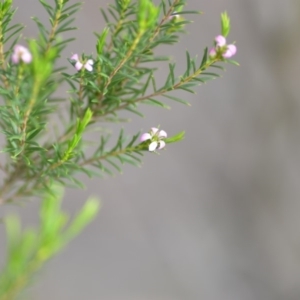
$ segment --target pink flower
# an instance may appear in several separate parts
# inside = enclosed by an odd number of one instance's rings
[[[89,59],[85,62],[84,63],[80,61],[78,54],[75,54],[70,58],[76,62],[74,66],[77,71],[79,71],[84,67],[87,71],[91,72],[93,69],[93,65],[94,63],[92,59]]]
[[[237,49],[235,45],[233,44],[231,44],[227,46],[227,50],[223,53],[223,57],[225,58],[229,58],[235,55],[237,51]]]
[[[215,48],[212,48],[209,53],[210,58],[214,58],[219,54],[224,58],[229,58],[235,55],[237,51],[237,47],[233,44],[227,45],[226,42],[226,38],[221,35],[218,35],[215,39]]]
[[[149,140],[151,141],[148,148],[150,152],[157,150],[155,149],[160,149],[164,148],[166,144],[163,140],[163,139],[167,137],[167,133],[163,130],[159,130],[158,128],[151,128],[150,133],[145,133],[141,135],[140,141],[143,142]]]
[[[226,45],[226,41],[225,37],[224,37],[221,35],[220,35],[215,38],[216,46],[221,47],[225,46]]]
[[[21,62],[26,63],[24,64],[29,64],[32,60],[32,56],[28,49],[25,47],[21,45],[15,45],[13,49],[13,53],[11,59],[14,64],[18,64]]]

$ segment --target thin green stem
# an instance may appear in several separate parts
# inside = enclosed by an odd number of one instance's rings
[[[8,198],[1,201],[1,194],[0,197],[0,205],[8,202],[12,202],[16,200],[21,197],[33,195],[36,190],[43,184],[48,184],[46,183],[50,180],[50,176],[46,174],[48,171],[52,171],[62,165],[63,161],[60,161],[50,167],[49,167],[47,171],[43,171],[26,180],[24,184],[16,190],[14,194]],[[124,154],[143,150],[143,146],[140,144],[129,148],[125,148],[111,152],[108,152],[100,156],[92,157],[84,160],[78,164],[81,167],[86,165],[90,165],[97,161],[105,160],[110,157],[115,157]],[[35,183],[26,188],[30,182],[35,181]],[[7,188],[10,186],[8,183]]]
[[[157,91],[148,95],[140,97],[132,101],[127,101],[123,104],[112,110],[106,112],[100,116],[95,116],[95,118],[103,117],[103,116],[114,113],[116,111],[118,111],[124,109],[129,106],[143,101],[154,97],[160,96],[166,93],[179,88],[184,84],[187,83],[192,80],[198,76],[213,64],[217,62],[219,60],[217,59],[212,59],[207,62],[204,66],[191,75],[183,79],[170,87],[166,89],[160,89]]]
[[[29,118],[32,111],[37,101],[41,83],[37,78],[34,84],[32,94],[27,108],[25,112],[24,117],[23,123],[21,127],[21,131],[22,137],[20,145],[23,149],[24,151],[24,147],[26,140],[26,134]]]
[[[119,31],[122,27],[124,19],[124,14],[125,16],[126,9],[121,12],[120,17],[117,24],[116,24],[114,32],[111,35],[111,39],[109,44],[107,48],[107,52],[110,53],[112,49],[113,45],[113,41]]]
[[[0,65],[4,72],[5,70],[6,72],[6,65],[4,53],[4,42],[3,44],[4,39],[3,24],[3,20],[4,16],[2,15],[1,14],[0,29]],[[2,78],[5,88],[8,88],[9,86],[8,80],[6,76],[2,75]]]
[[[112,72],[106,82],[104,86],[103,91],[99,98],[99,103],[100,105],[105,94],[107,89],[111,82],[114,77],[118,72],[130,58],[137,46],[143,34],[144,33],[140,31],[137,35],[128,51],[125,56],[119,63],[117,66]]]
[[[49,37],[48,42],[46,46],[46,53],[48,52],[51,47],[52,43],[55,39],[55,36],[57,28],[59,24],[60,18],[62,13],[63,5],[63,0],[59,0],[58,3],[58,8],[56,12],[55,16]]]
[[[4,203],[8,202],[5,196],[7,194],[12,190],[16,182],[22,178],[22,176],[21,176],[23,172],[20,168],[15,168],[6,179],[2,185],[0,189],[0,205],[4,204]]]
[[[136,147],[126,148],[119,150],[111,152],[109,152],[103,155],[95,157],[92,157],[83,161],[80,164],[79,162],[79,166],[82,166],[89,165],[97,161],[104,160],[108,158],[109,157],[115,157],[124,154],[129,153],[135,151],[142,150],[142,148],[139,143]]]
[[[38,251],[36,254],[28,264],[27,269],[26,267],[20,275],[16,278],[14,278],[12,282],[9,282],[8,290],[3,293],[5,294],[0,295],[1,296],[1,300],[9,300],[16,299],[16,298],[24,289],[29,283],[32,279],[33,274],[40,270],[44,263],[45,263],[46,259],[43,258],[43,255],[41,255],[41,251]],[[3,282],[5,282],[5,278],[4,277]]]
[[[171,15],[174,11],[174,9],[177,3],[179,3],[180,0],[175,0],[169,8],[168,12],[163,17],[155,29],[153,34],[150,38],[147,44],[143,49],[141,52],[143,52],[147,51],[150,47],[151,44],[155,39],[159,33],[163,24],[167,21],[168,21]],[[140,57],[138,57],[133,66],[133,68],[135,68],[139,65],[140,61]],[[129,79],[125,79],[122,84],[123,87]]]
[[[156,28],[153,35],[150,39],[150,44],[156,38],[160,31],[163,24],[169,19],[173,12],[174,14],[174,10],[176,6],[180,1],[181,0],[175,0],[169,8],[168,12],[166,14],[162,19],[158,26]]]
[[[19,67],[18,69],[17,67],[17,79],[15,87],[15,92],[14,90],[15,96],[18,96],[20,88],[20,85],[24,77],[23,75],[24,67],[23,63],[21,63]]]

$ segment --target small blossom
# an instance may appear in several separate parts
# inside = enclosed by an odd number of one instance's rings
[[[28,49],[25,47],[21,45],[15,45],[13,49],[13,53],[11,58],[13,63],[15,64],[19,64],[21,62],[19,61],[26,63],[24,64],[29,64],[32,60],[32,56]]]
[[[235,55],[237,51],[237,49],[235,45],[233,44],[231,44],[227,46],[227,50],[223,53],[223,57],[225,58],[229,58]]]
[[[225,37],[224,37],[221,35],[220,35],[215,38],[216,46],[221,47],[225,46],[226,45],[226,41]]]
[[[79,71],[84,67],[87,71],[91,72],[93,69],[93,65],[94,63],[92,59],[88,59],[87,61],[83,63],[79,58],[78,54],[73,54],[75,55],[72,55],[71,59],[75,61],[76,62],[74,66],[77,71]]]
[[[150,152],[157,150],[155,149],[160,149],[164,148],[166,144],[163,140],[163,139],[167,137],[167,133],[163,130],[159,130],[158,128],[151,128],[150,133],[145,133],[141,135],[140,141],[143,142],[147,140],[150,140],[151,142],[148,148]]]
[[[218,35],[215,39],[215,48],[212,48],[209,53],[210,58],[214,58],[219,54],[224,58],[229,58],[235,55],[237,51],[237,47],[233,44],[227,45],[226,42],[226,38],[221,35]]]

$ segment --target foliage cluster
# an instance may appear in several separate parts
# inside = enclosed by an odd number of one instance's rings
[[[62,51],[75,38],[63,39],[63,33],[77,29],[73,26],[74,16],[82,4],[67,0],[38,0],[49,16],[49,23],[45,24],[37,17],[32,18],[39,30],[37,39],[27,40],[28,50],[32,57],[29,61],[22,60],[22,53],[14,53],[18,44],[25,44],[20,39],[23,28],[21,24],[14,24],[13,20],[16,10],[13,5],[13,0],[1,0],[0,5],[0,91],[1,98],[0,113],[0,130],[5,142],[1,150],[7,159],[0,166],[5,178],[0,187],[0,204],[20,202],[35,196],[42,198],[41,213],[41,224],[39,230],[21,231],[18,217],[8,217],[6,221],[8,238],[8,257],[0,279],[0,299],[14,299],[46,261],[54,255],[95,216],[99,206],[97,200],[89,200],[72,223],[67,224],[67,217],[59,208],[61,193],[57,185],[82,187],[82,183],[75,176],[80,173],[86,174],[90,177],[121,172],[123,163],[140,165],[143,154],[148,151],[151,140],[139,141],[140,131],[128,138],[121,129],[114,145],[109,147],[110,135],[100,134],[96,148],[90,156],[86,150],[89,145],[85,140],[87,130],[101,126],[105,122],[124,122],[119,113],[125,110],[142,117],[139,107],[142,103],[164,108],[168,107],[164,102],[164,98],[188,105],[186,101],[176,96],[176,91],[181,90],[192,93],[197,86],[220,76],[217,71],[223,71],[222,62],[237,63],[222,56],[227,46],[217,48],[217,53],[211,56],[205,48],[200,60],[186,52],[186,69],[180,76],[176,76],[176,64],[167,57],[159,54],[159,47],[163,45],[175,45],[179,40],[179,35],[185,32],[185,26],[190,22],[185,16],[189,14],[197,14],[201,12],[185,10],[186,0],[164,0],[157,6],[150,0],[116,0],[105,9],[100,9],[107,26],[101,32],[95,33],[95,54],[78,54],[67,60],[62,58]],[[166,64],[169,71],[164,83],[160,84],[156,82],[156,62]],[[225,37],[230,33],[230,19],[224,12],[221,17],[221,33]],[[68,97],[58,98],[56,91],[65,82],[69,86]],[[166,144],[179,141],[185,136],[183,131],[176,135],[163,139]],[[56,127],[52,120],[63,119],[61,126]],[[63,118],[59,118],[61,108],[66,108]],[[12,55],[19,55],[17,63],[11,59]],[[73,72],[69,72],[69,63],[74,66]]]

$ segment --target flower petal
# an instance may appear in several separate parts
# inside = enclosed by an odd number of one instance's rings
[[[21,45],[18,45],[18,44],[14,46],[14,52],[16,52],[23,51],[21,50],[25,48]]]
[[[225,53],[223,53],[223,57],[225,58],[229,58],[235,55],[237,51],[237,47],[233,44],[230,45],[229,46],[228,44],[227,49]]]
[[[25,51],[28,51],[27,48],[23,47],[25,46],[19,45],[15,45],[14,48],[14,52],[18,54],[20,54]]]
[[[157,149],[158,144],[159,143],[155,141],[153,142],[149,145],[149,151],[151,151],[151,152]]]
[[[30,52],[26,49],[27,50],[23,52],[21,56],[23,62],[27,64],[31,62],[32,60],[32,56]]]
[[[215,40],[216,44],[218,47],[222,47],[226,45],[226,41],[225,37],[224,37],[221,35],[220,35],[216,37]]]
[[[143,142],[152,138],[152,137],[149,133],[145,133],[141,135],[140,140],[142,142]]]
[[[161,149],[165,147],[166,143],[163,141],[159,141],[159,148],[157,149]]]
[[[70,59],[77,61],[79,61],[79,57],[78,54],[73,54],[75,55],[72,55]]]
[[[151,132],[152,136],[156,134],[159,130],[160,129],[152,127],[151,130]]]
[[[19,62],[20,57],[19,57],[18,53],[13,53],[11,59],[14,64],[18,64]]]
[[[160,130],[158,134],[158,137],[161,138],[166,138],[167,137],[167,133],[163,130]]]
[[[94,64],[94,61],[92,59],[88,59],[90,60],[87,60],[87,64],[92,65]]]
[[[80,61],[77,61],[75,65],[75,69],[78,71],[80,71],[82,69],[83,65]]]
[[[87,61],[84,66],[86,70],[88,70],[90,73],[93,69],[92,65],[90,65]]]

